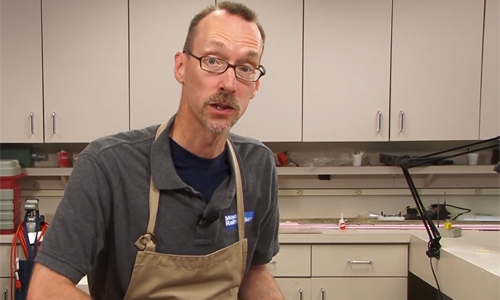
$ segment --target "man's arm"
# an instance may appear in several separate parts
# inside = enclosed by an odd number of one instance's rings
[[[27,300],[64,300],[68,299],[75,300],[91,300],[90,296],[89,296],[77,288],[70,279],[36,262],[35,264],[29,285]]]
[[[285,299],[272,275],[268,270],[266,265],[251,265],[247,273],[244,277],[240,286],[239,295],[238,299],[241,300],[285,300]]]

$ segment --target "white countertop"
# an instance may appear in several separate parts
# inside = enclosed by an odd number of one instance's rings
[[[462,236],[457,238],[442,238],[440,241],[442,247],[442,251],[449,253],[470,263],[478,267],[499,277],[500,277],[500,231],[462,231]],[[411,231],[413,237],[418,238],[423,241],[428,242],[428,237],[426,231]]]
[[[500,231],[462,231],[462,236],[457,238],[441,238],[441,256],[439,260],[433,259],[433,265],[442,291],[454,300],[487,299],[495,300],[500,298]],[[429,259],[426,255],[428,237],[425,231],[412,232],[409,255],[409,270],[414,274],[436,288],[436,285],[430,267]]]

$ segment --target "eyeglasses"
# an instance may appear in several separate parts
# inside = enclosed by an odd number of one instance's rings
[[[218,74],[222,74],[230,67],[234,69],[236,77],[242,80],[246,81],[253,82],[257,81],[261,77],[267,73],[265,69],[261,64],[257,69],[249,65],[233,65],[225,61],[212,56],[206,56],[198,57],[194,55],[190,52],[186,50],[186,53],[198,60],[200,63],[200,68],[208,72]]]

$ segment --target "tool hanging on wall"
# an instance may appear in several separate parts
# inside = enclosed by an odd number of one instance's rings
[[[11,299],[20,300],[25,300],[27,296],[28,285],[34,263],[34,261],[43,238],[49,224],[44,221],[44,216],[40,216],[39,210],[38,199],[27,199],[25,202],[24,208],[26,212],[23,222],[20,223],[14,235],[11,246],[10,258],[11,266],[11,286],[15,286],[15,292],[11,292]],[[18,253],[18,240],[23,252],[25,260],[20,260]]]

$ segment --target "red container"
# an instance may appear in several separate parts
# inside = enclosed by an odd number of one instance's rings
[[[2,210],[2,212],[13,212],[13,225],[11,229],[0,228],[0,234],[14,234],[22,219],[22,211],[21,188],[21,179],[27,175],[22,173],[17,161],[2,161],[1,167],[2,165],[0,180],[0,190],[12,190],[13,194],[12,200],[13,204],[13,210],[9,211]],[[4,199],[0,201],[6,202],[11,201],[8,199]]]
[[[70,165],[70,157],[68,152],[64,150],[60,150],[62,151],[57,152],[58,163],[59,167],[69,167]]]

